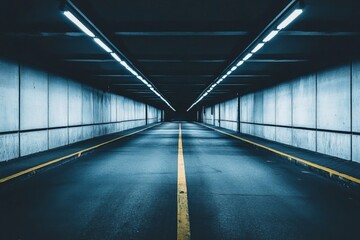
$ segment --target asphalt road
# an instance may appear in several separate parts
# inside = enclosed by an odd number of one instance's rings
[[[166,123],[154,128],[106,146],[93,153],[15,184],[8,188],[0,188],[0,239],[177,239],[177,183],[178,123]],[[187,183],[191,238],[196,239],[360,239],[360,197],[327,178],[293,165],[286,161],[266,152],[256,150],[241,142],[195,124],[182,123],[182,139]]]

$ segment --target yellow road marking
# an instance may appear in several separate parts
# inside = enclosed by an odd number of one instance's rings
[[[160,124],[157,124],[152,126],[141,129],[136,131],[116,138],[102,143],[82,150],[68,155],[42,164],[36,166],[19,172],[6,177],[0,179],[0,184],[29,173],[34,172],[37,170],[45,167],[62,161],[69,158],[74,157],[79,157],[84,153],[100,147],[113,142],[117,141],[121,139],[138,133],[159,125]]]
[[[287,158],[289,160],[293,160],[312,167],[326,172],[331,176],[334,175],[347,180],[360,184],[360,179],[357,178],[334,170],[317,164],[311,162],[307,160],[302,159],[298,157],[293,156],[289,154],[281,152],[277,150],[271,148],[251,141],[237,136],[220,130],[206,125],[204,124],[198,123],[198,124],[216,131],[242,141],[256,146],[267,150]]]
[[[190,240],[190,226],[188,208],[188,202],[187,191],[186,180],[184,160],[183,154],[182,139],[181,122],[179,125],[178,151],[178,181],[177,204],[177,240]]]

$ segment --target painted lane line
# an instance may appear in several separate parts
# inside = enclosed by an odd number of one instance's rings
[[[0,184],[11,180],[29,173],[35,172],[40,169],[51,165],[62,161],[73,157],[79,157],[84,153],[95,149],[108,144],[119,140],[136,134],[138,133],[154,127],[159,125],[162,123],[141,129],[136,131],[116,138],[99,144],[79,151],[59,158],[50,161],[33,167],[27,169],[19,172],[0,179]]]
[[[297,162],[299,162],[306,165],[328,173],[330,177],[334,175],[347,180],[355,183],[360,184],[360,179],[337,171],[311,162],[291,155],[271,148],[243,138],[237,136],[223,131],[206,125],[201,123],[196,123],[198,124],[205,127],[213,130],[223,134],[237,139],[247,143],[251,144],[282,156],[287,158],[289,160],[293,160]]]
[[[188,207],[188,201],[187,190],[185,170],[184,158],[183,154],[182,139],[181,122],[179,125],[178,152],[178,183],[177,188],[178,186],[177,195],[177,240],[189,240],[191,235],[190,232],[190,227]]]

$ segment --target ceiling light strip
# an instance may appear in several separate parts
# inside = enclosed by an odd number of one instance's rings
[[[150,81],[145,79],[139,74],[141,71],[135,70],[129,65],[130,61],[123,55],[120,52],[96,27],[96,26],[91,23],[92,22],[85,17],[81,12],[71,1],[68,0],[63,3],[66,4],[62,7],[67,10],[63,10],[63,14],[73,23],[81,30],[87,35],[93,39],[95,43],[97,43],[102,49],[108,53],[127,70],[142,82],[164,102],[174,111],[176,111],[171,105],[159,92],[156,88]],[[87,24],[82,23],[76,16],[74,16],[78,15],[83,18]],[[95,31],[90,30],[87,26],[91,26]],[[109,45],[109,46],[103,41],[105,40]],[[97,36],[94,32],[98,34]],[[121,57],[118,55],[121,54]]]
[[[244,56],[240,61],[236,60],[226,69],[230,69],[223,75],[221,75],[202,92],[198,98],[186,111],[189,111],[199,102],[206,96],[219,84],[226,78],[234,71],[248,60],[262,48],[268,42],[276,36],[279,32],[285,28],[299,16],[303,11],[301,5],[296,1],[292,1],[259,35],[242,53],[239,57]],[[284,18],[284,16],[288,16],[284,20],[280,22],[280,20]],[[274,24],[279,22],[281,23],[277,25]],[[292,10],[291,14],[286,14],[291,11]],[[233,63],[237,61],[236,65]],[[277,26],[276,28],[273,26]]]

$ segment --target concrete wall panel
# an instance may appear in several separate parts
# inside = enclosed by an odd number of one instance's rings
[[[316,151],[316,131],[310,130],[297,129],[293,129],[293,133],[292,144],[293,146],[309,150],[314,151]]]
[[[276,127],[276,141],[284,144],[291,145],[292,143],[292,130],[291,128],[281,127]]]
[[[84,140],[89,139],[95,137],[94,130],[94,126],[85,126],[83,127],[82,128],[82,132],[81,139]]]
[[[262,128],[264,128],[263,132],[264,138],[272,141],[275,141],[276,133],[276,128],[272,126],[265,126]]]
[[[68,144],[69,137],[68,134],[68,129],[66,128],[60,128],[62,129],[57,129],[49,130],[49,149],[50,149],[66,145]]]
[[[82,114],[83,110],[82,109],[82,100],[83,96],[82,95],[82,85],[79,83],[69,80],[68,83],[69,99],[68,97],[69,109],[68,117],[69,119],[69,126],[80,125],[82,124]]]
[[[292,85],[293,89],[293,104],[292,108],[293,116],[293,126],[299,127],[316,128],[316,74],[311,75],[305,76],[293,81]]]
[[[94,123],[94,102],[93,93],[93,89],[90,87],[84,85],[82,88],[82,124],[90,124]]]
[[[327,129],[345,131],[350,131],[350,64],[345,66],[339,67],[330,70],[324,71],[318,74],[317,85],[317,127],[320,129]]]
[[[61,77],[53,75],[49,75],[49,127],[61,127],[68,126],[68,81]]]
[[[20,156],[23,156],[39,152],[44,151],[48,149],[48,132],[49,131],[45,130],[44,131],[40,131],[30,132],[20,133]]]
[[[276,91],[276,125],[291,126],[292,126],[292,87],[291,83],[287,83],[277,86]],[[287,140],[283,139],[286,143],[288,139]]]
[[[0,135],[0,144],[1,148],[0,153],[0,162],[3,161],[5,161],[19,157],[19,137],[17,133],[15,134],[8,134]]]
[[[264,126],[260,125],[255,125],[254,128],[254,135],[258,137],[264,138]]]
[[[19,69],[17,64],[12,63],[0,60],[0,72],[1,70],[0,79],[0,107],[1,111],[0,116],[0,132],[11,131],[15,131],[19,129]],[[2,159],[0,156],[0,161]],[[8,155],[11,156],[11,154]]]
[[[20,75],[21,79],[20,84],[20,129],[25,130],[41,128],[48,128],[48,75],[46,72],[35,70],[31,68],[22,66],[20,69]]]
[[[241,121],[246,122],[253,122],[254,120],[254,94],[248,94],[246,95],[241,97],[240,103],[241,105],[241,114],[240,112]]]
[[[276,108],[275,110],[276,106],[275,102],[276,100],[275,88],[272,88],[264,90],[263,95],[263,123],[266,124],[273,124],[277,123],[275,122],[276,114],[275,116]]]
[[[262,124],[263,122],[263,93],[262,91],[260,92],[256,92],[254,96],[254,122]]]
[[[115,94],[111,94],[111,122],[116,122],[117,120],[117,96]]]
[[[360,61],[358,61],[353,64],[352,69],[352,131],[356,132],[360,132]]]
[[[317,136],[317,151],[321,153],[341,158],[348,160],[350,160],[351,152],[351,136],[348,134],[344,134],[318,131]]]
[[[80,141],[84,140],[83,139],[82,132],[83,127],[72,127],[70,128],[69,129],[69,144],[74,143]]]
[[[352,138],[352,161],[360,163],[360,136],[358,135],[353,135]]]

